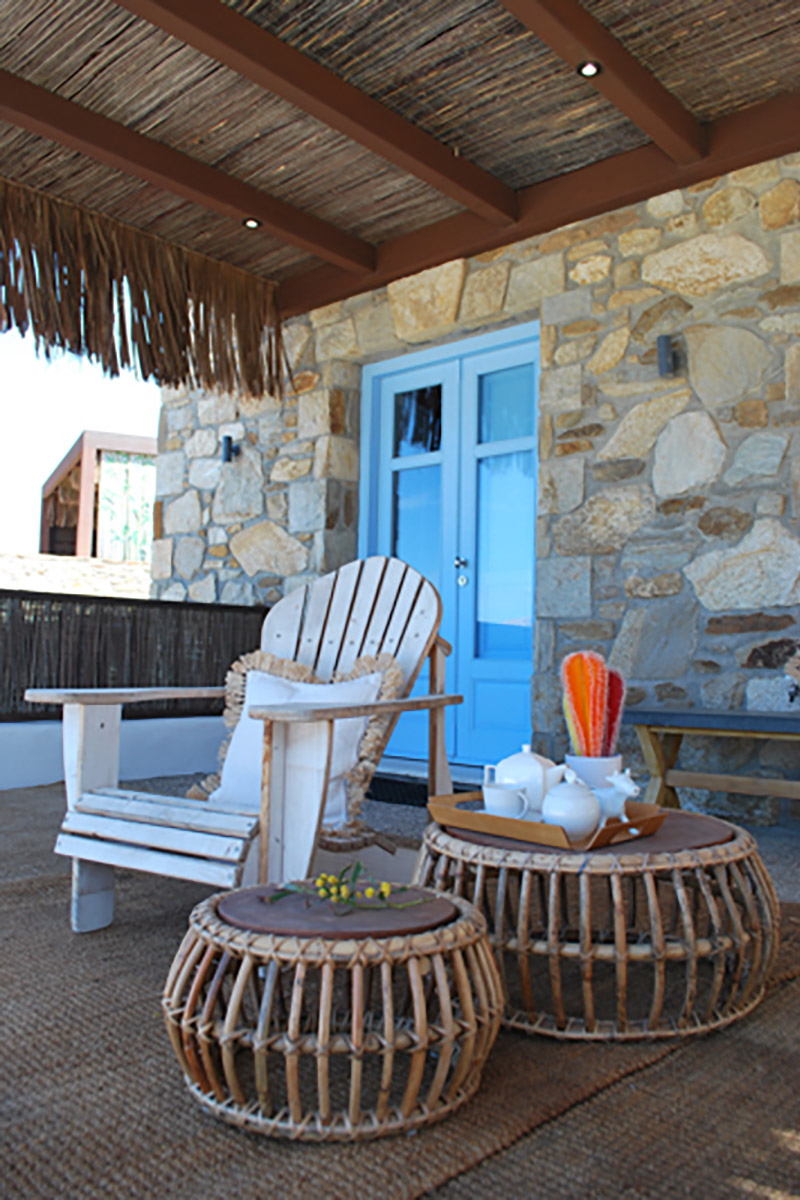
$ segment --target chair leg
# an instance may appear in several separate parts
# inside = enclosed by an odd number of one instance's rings
[[[72,859],[72,872],[71,923],[74,932],[79,933],[91,932],[105,927],[112,922],[114,914],[114,867],[79,859]]]

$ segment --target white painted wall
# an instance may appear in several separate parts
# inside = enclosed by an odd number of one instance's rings
[[[211,773],[217,770],[217,751],[226,731],[221,716],[122,720],[120,746],[120,780],[177,775],[199,772]],[[61,744],[61,722],[31,721],[15,723],[0,723],[0,790],[58,782],[64,778]]]

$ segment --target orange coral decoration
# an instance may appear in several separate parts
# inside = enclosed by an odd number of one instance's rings
[[[580,651],[569,655],[562,661],[561,676],[564,693],[564,710],[574,753],[583,756],[606,756],[613,753],[619,730],[624,701],[625,687],[622,677],[618,672],[608,669],[602,656],[592,651]]]

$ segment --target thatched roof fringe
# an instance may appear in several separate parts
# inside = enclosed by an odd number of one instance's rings
[[[0,179],[0,329],[32,330],[39,349],[62,348],[98,361],[111,377],[134,364],[142,376],[170,386],[188,385],[258,397],[281,388],[281,336],[274,284],[230,265],[186,250],[110,218],[52,198],[38,191]]]

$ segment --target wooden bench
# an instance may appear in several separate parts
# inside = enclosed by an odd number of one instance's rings
[[[650,778],[644,801],[666,807],[681,808],[676,787],[706,788],[713,791],[796,799],[800,798],[800,781],[757,777],[708,771],[679,770],[674,767],[684,735],[729,738],[754,738],[786,741],[800,739],[800,713],[752,712],[719,710],[671,709],[643,709],[633,708],[623,714],[623,724],[632,725],[636,730]]]

